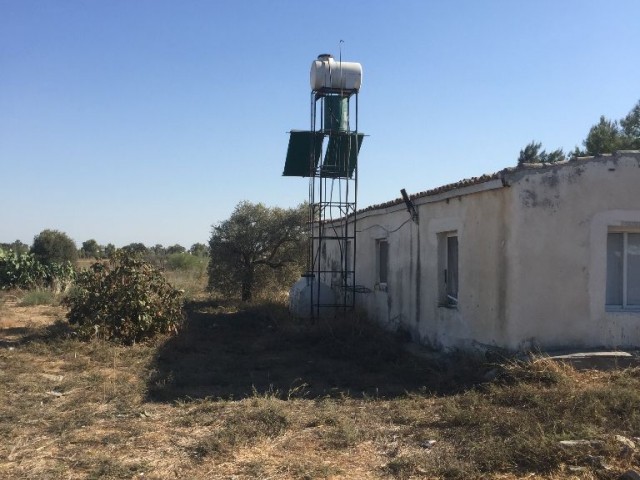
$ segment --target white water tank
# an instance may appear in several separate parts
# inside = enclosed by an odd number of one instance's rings
[[[336,62],[332,55],[324,54],[319,56],[311,65],[310,82],[312,91],[318,91],[324,89],[332,89],[359,90],[362,82],[362,68],[361,64],[353,62]]]
[[[289,309],[292,314],[300,318],[310,318],[312,315],[312,296],[314,304],[335,304],[336,299],[334,291],[327,285],[323,282],[318,283],[312,274],[307,276],[303,276],[291,287],[289,295]],[[318,315],[323,316],[335,313],[334,308],[320,307]]]

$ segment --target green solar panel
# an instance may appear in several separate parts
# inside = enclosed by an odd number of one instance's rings
[[[283,175],[284,176],[292,176],[309,177],[311,167],[315,173],[322,150],[323,134],[319,132],[303,131],[291,131]]]
[[[346,177],[351,178],[356,168],[358,154],[363,140],[364,134],[348,133],[350,134],[340,134],[330,136],[324,160],[321,169],[322,176],[336,178],[340,177],[344,178]]]

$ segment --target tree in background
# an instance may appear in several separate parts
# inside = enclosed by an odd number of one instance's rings
[[[626,117],[620,120],[620,124],[624,138],[625,148],[632,149],[640,149],[640,99]]]
[[[37,260],[45,265],[58,264],[62,264],[68,262],[75,263],[78,256],[77,248],[73,240],[64,233],[56,230],[46,229],[34,237],[33,244],[31,250]]]
[[[624,147],[625,142],[618,125],[618,122],[609,120],[602,115],[598,124],[592,126],[586,138],[583,143],[586,148],[586,155],[599,155],[603,153],[611,153]]]
[[[11,251],[18,254],[23,254],[28,253],[30,249],[29,245],[26,244],[19,240],[15,240],[14,242],[10,243],[0,243],[0,249],[7,251]]]
[[[122,247],[123,252],[124,251],[130,254],[146,254],[148,250],[146,246],[142,243],[138,242],[135,242]]]
[[[80,253],[83,258],[93,258],[97,259],[102,257],[102,250],[98,242],[94,239],[89,239],[91,240],[84,241],[80,250]]]
[[[583,143],[585,150],[576,146],[570,155],[571,157],[600,155],[604,153],[612,153],[618,150],[640,149],[640,99],[627,115],[618,121],[608,119],[601,115],[599,122],[591,127]],[[536,163],[552,163],[567,159],[561,149],[553,151],[548,154],[542,149],[541,143],[532,142],[519,152],[518,165]]]
[[[192,255],[197,256],[204,257],[209,255],[209,251],[207,246],[205,244],[201,243],[195,243],[190,247],[189,252]]]
[[[522,150],[520,152],[517,165],[543,163],[554,163],[565,160],[565,156],[562,149],[558,149],[548,153],[544,150],[541,150],[542,144],[532,141]]]
[[[102,249],[104,253],[105,257],[110,258],[114,255],[117,249],[116,248],[112,243],[109,243]]]
[[[294,209],[269,208],[260,203],[256,204],[244,201],[238,204],[229,219],[213,226],[209,246],[208,288],[230,296],[240,294],[242,301],[250,301],[256,292],[268,288],[281,288],[290,284],[302,272],[305,254],[305,224],[307,217],[307,209],[303,204]]]
[[[177,244],[167,247],[166,252],[168,254],[184,253],[186,252],[186,248],[178,244]]]

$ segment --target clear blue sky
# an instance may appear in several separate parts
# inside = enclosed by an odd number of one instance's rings
[[[309,66],[319,53],[337,53],[343,39],[342,59],[362,63],[364,75],[360,98],[360,129],[368,134],[360,155],[359,207],[398,198],[400,188],[415,192],[514,165],[520,149],[534,138],[550,149],[578,146],[601,114],[619,120],[640,98],[640,0],[331,1],[59,0],[0,0],[0,243],[19,239],[28,244],[45,227],[66,231],[79,245],[87,238],[120,246],[133,242],[191,245],[209,240],[211,225],[228,217],[239,200],[248,200],[274,206],[291,207],[307,199],[307,179],[281,177],[290,129],[309,128]]]

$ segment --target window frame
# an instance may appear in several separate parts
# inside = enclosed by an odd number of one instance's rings
[[[459,301],[459,236],[457,230],[438,233],[439,264],[438,283],[439,287],[438,306],[448,308],[458,309]],[[455,258],[456,262],[455,267],[455,296],[451,296],[450,284],[452,276],[450,263],[452,259],[451,250],[453,243],[450,243],[452,238],[455,238],[456,253]]]
[[[381,291],[386,291],[388,286],[389,268],[389,242],[387,238],[382,238],[376,239],[376,284]],[[383,271],[382,266],[383,261],[381,255],[383,251],[386,251],[386,257],[384,260],[384,280],[382,275]]]
[[[610,312],[640,312],[640,304],[628,304],[628,274],[629,264],[628,260],[629,234],[640,234],[640,228],[610,227],[607,232],[606,249],[605,253],[607,258],[606,263],[605,286],[605,311]],[[621,294],[622,298],[621,304],[610,304],[606,302],[609,295],[609,271],[611,267],[609,263],[609,239],[611,234],[622,234],[622,278],[616,279],[620,282],[622,290]]]

